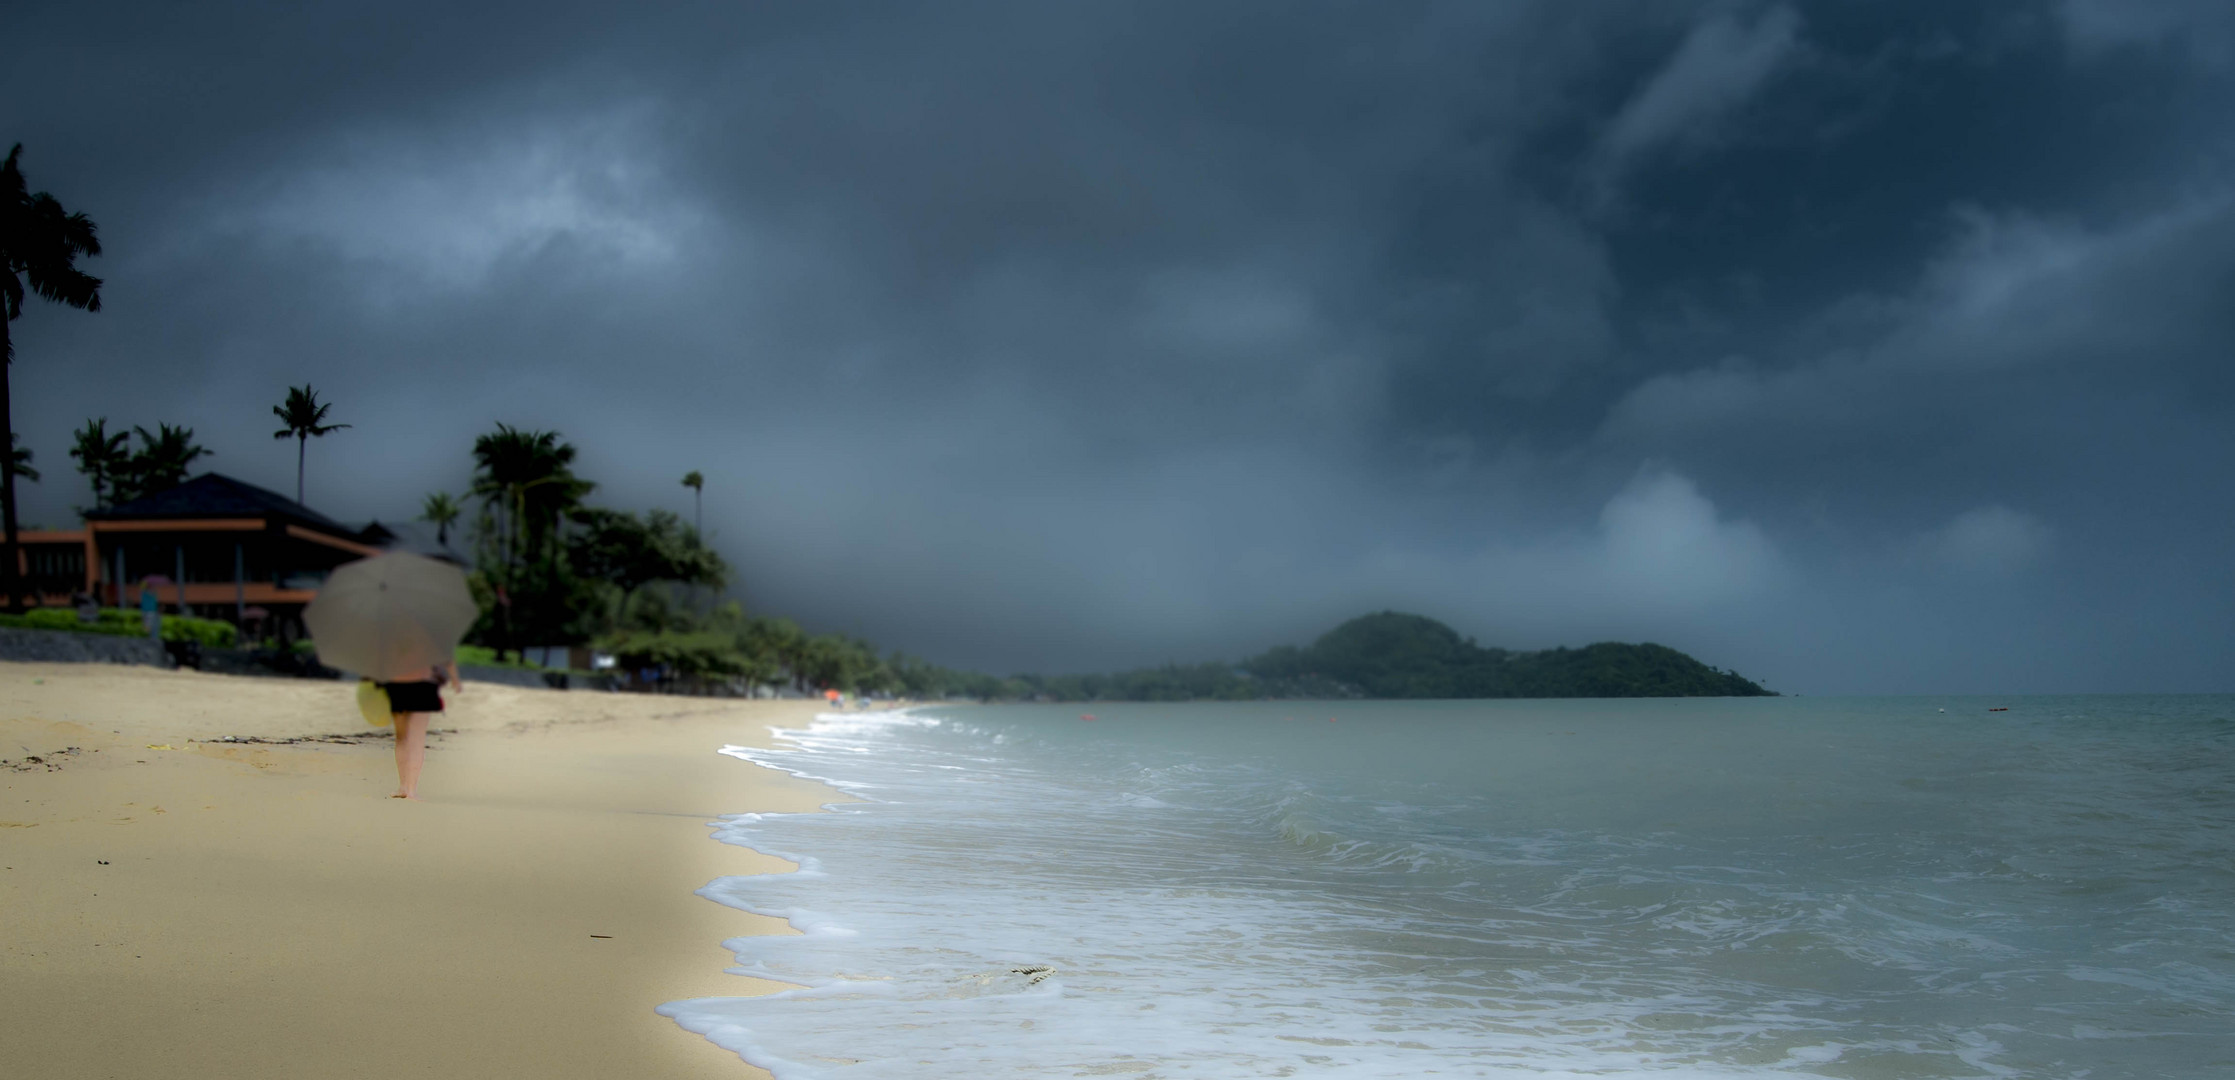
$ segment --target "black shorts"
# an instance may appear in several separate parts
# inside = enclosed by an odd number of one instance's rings
[[[390,682],[382,685],[389,697],[391,713],[432,713],[444,711],[444,704],[438,692],[439,684],[431,681]]]

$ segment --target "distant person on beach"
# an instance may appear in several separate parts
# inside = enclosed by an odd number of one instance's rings
[[[144,627],[151,640],[161,642],[160,625],[159,602],[155,588],[151,582],[143,581],[141,588],[139,604],[143,619]]]
[[[100,603],[90,592],[81,591],[72,596],[72,605],[75,609],[81,624],[90,626],[100,622]]]
[[[462,681],[455,661],[440,668],[430,668],[430,679],[381,683],[388,696],[395,733],[395,754],[400,786],[391,798],[416,800],[416,786],[423,762],[429,714],[444,712],[445,705],[439,691],[441,683],[446,678],[453,692],[462,691]]]

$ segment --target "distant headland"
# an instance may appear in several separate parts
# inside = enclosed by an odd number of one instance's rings
[[[1305,647],[1282,646],[1236,664],[1169,665],[1108,675],[1016,676],[1024,696],[1056,700],[1155,701],[1359,698],[1370,699],[1451,699],[1728,696],[1775,696],[1773,692],[1733,671],[1714,668],[1663,645],[1603,642],[1581,647],[1525,652],[1479,646],[1444,624],[1423,616],[1386,611],[1350,619]]]

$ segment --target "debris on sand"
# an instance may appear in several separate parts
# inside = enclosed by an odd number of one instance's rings
[[[52,772],[60,770],[66,762],[59,759],[83,753],[80,747],[71,746],[42,755],[29,755],[19,760],[0,759],[0,769],[22,772],[43,770]]]

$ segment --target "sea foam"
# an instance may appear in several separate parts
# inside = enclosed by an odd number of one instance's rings
[[[729,816],[715,835],[801,864],[799,873],[716,879],[702,896],[789,921],[801,934],[733,939],[739,972],[798,986],[776,995],[669,1002],[659,1011],[781,1077],[1296,1076],[1836,1076],[2203,1077],[2235,1052],[2234,731],[2227,699],[2034,701],[1993,717],[1948,701],[1345,704],[1342,725],[1288,720],[1289,706],[1104,706],[1087,725],[1073,711],[1026,707],[832,715],[736,757],[835,784],[855,798],[818,814]]]

